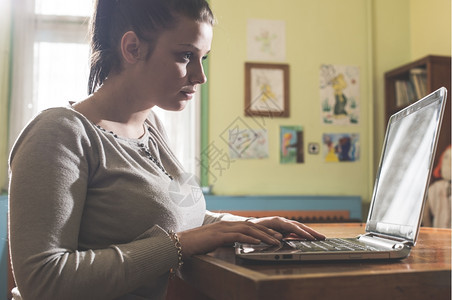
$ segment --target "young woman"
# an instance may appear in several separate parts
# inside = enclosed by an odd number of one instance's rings
[[[294,233],[309,239],[324,239],[323,235],[302,224],[277,217],[251,220],[226,214],[216,214],[206,211],[203,197],[182,203],[171,194],[171,186],[186,179],[184,170],[169,148],[162,125],[151,110],[155,106],[174,111],[182,110],[193,97],[197,88],[206,81],[202,63],[210,51],[214,18],[205,0],[98,0],[92,22],[92,56],[88,99],[64,107],[48,109],[37,116],[27,125],[16,142],[10,157],[10,241],[13,269],[17,287],[13,292],[16,299],[164,299],[170,272],[177,270],[189,256],[208,252],[226,243],[241,242],[278,244],[284,233]]]

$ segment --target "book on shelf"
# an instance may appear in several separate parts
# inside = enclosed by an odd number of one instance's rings
[[[395,103],[397,107],[402,107],[407,105],[417,100],[416,95],[415,88],[412,82],[407,80],[396,80],[395,83],[396,97],[396,101]]]
[[[427,82],[426,70],[422,68],[412,68],[409,73],[409,80],[395,80],[395,92],[396,90],[395,105],[398,107],[402,107],[410,104],[427,95]]]
[[[410,80],[413,84],[415,87],[416,95],[417,99],[419,99],[427,95],[427,74],[426,69],[422,68],[414,68],[410,70]]]

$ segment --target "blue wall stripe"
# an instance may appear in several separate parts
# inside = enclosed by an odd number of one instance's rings
[[[7,219],[8,205],[7,196],[0,196],[0,299],[7,299],[7,265],[8,253],[7,232]]]
[[[227,196],[205,195],[207,207],[208,210],[217,211],[252,210],[349,210],[351,219],[362,219],[362,205],[360,196]]]

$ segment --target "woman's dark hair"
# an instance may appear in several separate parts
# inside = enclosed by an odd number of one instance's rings
[[[97,0],[95,4],[94,14],[91,20],[91,48],[90,71],[88,85],[88,94],[92,94],[105,80],[111,71],[120,71],[121,63],[119,48],[121,39],[124,33],[128,31],[134,31],[140,39],[148,42],[152,51],[154,43],[161,31],[175,27],[181,15],[199,22],[203,22],[214,25],[214,17],[209,7],[208,3],[204,0]]]

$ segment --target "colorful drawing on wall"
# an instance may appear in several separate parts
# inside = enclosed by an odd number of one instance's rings
[[[360,108],[359,104],[360,94],[359,68],[352,66],[326,65],[322,65],[320,68],[320,85],[321,115],[323,124],[342,125],[358,124],[360,116]]]
[[[280,126],[280,164],[287,164],[304,163],[304,152],[303,129],[301,126]]]
[[[285,22],[280,20],[271,20],[249,19],[247,26],[247,48],[248,60],[269,61],[285,61],[286,44],[285,37]]]
[[[358,161],[360,157],[360,143],[359,134],[355,133],[349,134],[323,134],[323,143],[325,162],[351,162]]]
[[[231,159],[257,159],[268,158],[268,135],[266,130],[262,129],[250,129],[248,128],[244,129],[234,128],[229,130],[229,153]]]
[[[272,64],[250,63],[245,63],[245,115],[250,116],[286,117],[289,117],[290,113],[289,104],[289,65],[285,64]]]

